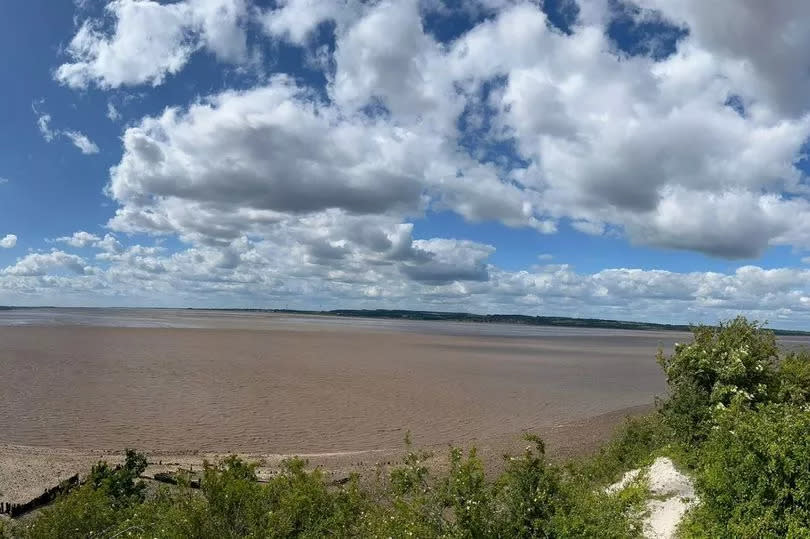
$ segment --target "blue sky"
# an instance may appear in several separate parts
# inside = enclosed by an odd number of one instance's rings
[[[761,4],[601,0],[526,2],[506,0],[409,0],[363,1],[141,0],[54,2],[36,0],[5,4],[0,22],[2,109],[0,135],[0,229],[0,303],[31,305],[135,305],[269,307],[391,307],[613,317],[678,322],[712,321],[741,312],[787,327],[808,327],[810,300],[810,206],[805,153],[810,132],[810,76],[801,68],[810,32],[787,32],[785,39],[759,45],[743,36],[762,31]],[[785,2],[768,14],[774,31],[803,21],[809,10],[803,2]]]

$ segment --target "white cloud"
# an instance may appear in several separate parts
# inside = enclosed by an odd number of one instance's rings
[[[78,231],[69,236],[59,237],[54,241],[63,242],[73,247],[82,248],[95,244],[101,240],[100,236],[84,231]]]
[[[123,156],[111,172],[107,193],[118,205],[110,230],[179,237],[190,245],[176,253],[123,247],[113,235],[87,240],[97,250],[98,272],[71,278],[78,291],[94,282],[106,293],[129,289],[148,294],[177,293],[189,298],[220,294],[243,298],[319,297],[328,302],[457,306],[487,312],[525,310],[634,318],[675,316],[687,321],[739,310],[807,319],[810,294],[807,271],[748,266],[729,274],[646,271],[621,268],[583,275],[560,263],[511,273],[489,262],[494,247],[453,238],[414,239],[412,221],[431,211],[451,211],[471,222],[492,221],[553,235],[562,221],[587,234],[623,234],[633,243],[701,252],[727,258],[753,258],[773,244],[810,249],[810,191],[806,174],[796,166],[810,134],[810,72],[800,69],[810,42],[800,25],[809,13],[806,3],[790,0],[772,8],[752,0],[715,2],[643,0],[637,17],[673,22],[689,31],[667,58],[661,41],[640,48],[656,56],[619,52],[605,31],[614,13],[606,1],[580,2],[579,18],[568,35],[553,28],[537,3],[485,0],[464,7],[483,21],[445,44],[426,30],[425,13],[451,9],[444,2],[285,0],[268,10],[252,9],[240,1],[188,0],[164,4],[148,0],[115,0],[106,9],[113,27],[96,20],[85,21],[68,47],[71,61],[58,68],[57,79],[73,87],[157,84],[184,67],[193,53],[206,49],[225,62],[243,62],[248,55],[245,25],[258,23],[269,37],[300,45],[324,72],[327,90],[308,88],[301,79],[280,75],[243,90],[223,91],[130,123],[123,135]],[[317,47],[315,31],[325,21],[334,32],[335,48]],[[758,33],[784,36],[762,46],[746,37]],[[45,287],[36,277],[14,277],[18,286]],[[38,115],[51,137],[50,116]],[[53,286],[68,286],[61,274]],[[726,105],[733,96],[741,107]]]
[[[77,298],[87,304],[115,304],[120,301],[175,305],[236,305],[269,307],[287,305],[304,308],[367,307],[382,306],[483,312],[513,312],[686,322],[715,321],[741,312],[759,319],[768,319],[775,327],[789,325],[801,327],[810,321],[810,270],[790,268],[767,269],[746,265],[730,273],[700,272],[681,273],[667,271],[618,268],[583,274],[564,264],[539,266],[529,271],[505,271],[487,262],[494,248],[471,242],[443,239],[411,240],[407,227],[386,237],[388,246],[378,243],[376,255],[367,246],[328,238],[334,231],[310,222],[302,224],[297,239],[252,241],[244,237],[219,246],[194,246],[174,253],[158,246],[135,245],[115,252],[100,252],[95,262],[59,250],[28,254],[0,272],[0,298],[19,298],[25,303],[42,297]],[[374,246],[374,238],[354,239]],[[354,232],[363,235],[370,230],[363,226]],[[302,243],[309,229],[309,243]],[[282,246],[285,257],[278,256]]]
[[[158,118],[145,118],[124,133],[124,156],[112,172],[108,192],[121,206],[110,224],[116,230],[201,235],[214,239],[235,237],[249,230],[266,228],[293,216],[333,210],[362,215],[385,215],[395,219],[420,214],[429,202],[456,210],[472,220],[501,219],[511,225],[534,224],[531,205],[515,186],[498,179],[496,170],[455,152],[455,146],[431,131],[394,125],[384,119],[357,115],[347,116],[338,109],[322,104],[309,92],[285,77],[276,77],[268,85],[243,92],[224,92],[191,106],[188,110],[168,109]]]
[[[108,102],[107,107],[107,118],[114,122],[120,119],[121,115],[115,106],[110,102]]]
[[[107,253],[115,253],[121,251],[123,248],[122,244],[120,243],[114,235],[107,233],[103,238],[94,240],[93,246],[97,248],[102,250]]]
[[[16,235],[12,234],[8,234],[0,239],[0,248],[13,248],[16,244],[18,239]]]
[[[86,248],[91,247],[102,251],[98,256],[102,258],[108,254],[110,255],[122,252],[125,248],[113,234],[106,234],[103,238],[95,234],[84,231],[76,231],[72,235],[59,237],[53,240],[45,240],[47,241],[60,242],[76,248]]]
[[[301,45],[306,44],[312,33],[321,23],[328,21],[337,21],[341,27],[360,16],[363,10],[363,5],[361,1],[353,0],[281,0],[276,8],[264,11],[260,14],[260,19],[267,34],[275,37],[289,40],[293,43]]]
[[[520,177],[521,182],[542,192],[542,206],[550,217],[573,217],[576,227],[598,233],[598,227],[581,223],[610,223],[624,227],[633,240],[654,245],[698,250],[719,256],[752,257],[793,227],[782,192],[802,193],[803,173],[793,166],[810,131],[809,118],[777,116],[776,111],[743,117],[723,104],[729,95],[739,92],[714,56],[687,40],[672,57],[657,63],[646,57],[620,58],[613,53],[602,28],[579,26],[571,36],[549,31],[539,9],[525,5],[506,10],[491,22],[484,23],[454,44],[452,53],[456,69],[485,80],[499,73],[507,76],[503,91],[495,96],[500,126],[515,138],[521,154],[533,163]]]
[[[87,274],[92,273],[93,269],[87,266],[85,261],[81,257],[58,250],[53,250],[46,253],[31,253],[19,259],[15,264],[4,269],[3,273],[7,275],[22,277],[42,276],[47,275],[49,270],[66,269],[76,274]]]
[[[9,179],[4,177],[0,177],[0,185],[4,184],[9,183],[10,180]]]
[[[113,170],[108,192],[121,206],[110,225],[119,230],[172,233],[219,242],[288,218],[333,209],[400,220],[420,215],[426,207],[454,211],[470,221],[496,220],[511,226],[530,226],[544,233],[555,233],[557,220],[568,217],[575,228],[591,235],[623,230],[633,242],[698,251],[730,258],[753,257],[772,244],[810,245],[803,219],[810,220],[810,208],[804,198],[804,175],[794,164],[810,132],[810,117],[786,115],[764,101],[743,116],[724,104],[729,95],[740,93],[725,61],[696,37],[685,38],[674,55],[662,60],[617,55],[604,30],[606,14],[586,10],[570,36],[550,29],[545,14],[533,4],[509,5],[450,44],[440,44],[425,33],[417,1],[335,5],[291,1],[261,15],[265,28],[274,35],[302,43],[320,20],[337,22],[333,73],[328,73],[330,103],[284,76],[244,92],[227,91],[204,99],[186,109],[169,108],[159,117],[143,119],[124,133],[124,157]],[[483,117],[492,116],[489,130],[481,133],[482,145],[513,142],[526,168],[488,162],[459,149],[458,119],[474,110]],[[482,97],[484,84],[493,85],[488,97]],[[205,223],[194,215],[208,214]],[[356,21],[342,16],[354,12]]]
[[[374,99],[379,99],[398,120],[435,122],[443,129],[451,127],[454,118],[463,110],[464,104],[453,88],[447,75],[440,46],[424,32],[417,0],[403,0],[396,2],[381,2],[353,24],[338,38],[335,59],[337,67],[331,87],[331,91],[337,103],[359,109]]]
[[[160,85],[166,76],[180,71],[196,51],[203,48],[214,53],[221,61],[240,62],[246,59],[247,47],[244,20],[247,15],[246,0],[187,0],[165,4],[150,0],[114,0],[105,7],[108,17],[114,21],[114,29],[107,28],[104,20],[90,19],[84,21],[68,46],[67,51],[72,61],[61,65],[55,72],[55,78],[62,83],[75,88],[85,88],[92,84],[105,88],[116,88],[127,85],[149,84]]]
[[[55,137],[58,133],[55,133],[51,128],[50,124],[52,119],[50,115],[42,112],[38,109],[37,104],[42,105],[43,101],[41,100],[37,103],[32,104],[32,109],[37,119],[37,126],[44,139],[48,142],[52,142]]]
[[[64,137],[68,139],[85,155],[94,154],[99,152],[98,146],[82,133],[74,130],[55,130],[51,128],[51,123],[52,119],[50,114],[44,113],[38,109],[37,104],[41,105],[45,102],[41,100],[38,103],[32,104],[32,108],[37,118],[37,125],[43,137],[47,142],[51,142],[57,137]]]
[[[665,18],[689,28],[689,45],[695,49],[711,53],[714,65],[728,78],[736,93],[752,101],[765,102],[765,109],[772,107],[779,113],[794,115],[810,112],[810,71],[795,68],[810,46],[810,33],[806,32],[804,23],[810,15],[810,4],[801,0],[786,0],[773,4],[750,0],[719,0],[708,2],[693,0],[674,2],[663,0],[638,0],[638,5],[658,10]],[[754,34],[779,35],[780,39],[760,41],[749,39]],[[733,25],[727,22],[733,15]]]
[[[63,133],[84,155],[95,154],[99,152],[99,147],[85,135],[77,131],[64,131]]]
[[[572,227],[577,230],[585,234],[597,236],[604,234],[605,230],[604,224],[587,220],[579,220],[572,222]]]

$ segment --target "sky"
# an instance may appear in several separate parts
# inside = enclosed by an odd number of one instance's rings
[[[394,308],[608,318],[680,323],[713,322],[741,313],[783,328],[810,329],[810,28],[810,3],[800,0],[769,3],[756,0],[466,0],[115,0],[3,1],[0,15],[0,305],[297,308]]]

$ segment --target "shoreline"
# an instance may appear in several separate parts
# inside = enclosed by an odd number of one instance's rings
[[[26,312],[47,311],[67,313],[71,311],[88,313],[104,311],[122,313],[155,312],[206,316],[205,315],[265,316],[354,320],[405,322],[438,322],[483,325],[501,325],[531,328],[548,328],[621,331],[666,332],[691,332],[696,323],[669,323],[616,319],[587,318],[562,316],[507,314],[483,314],[467,312],[457,312],[386,309],[334,309],[326,311],[268,308],[205,308],[183,307],[69,307],[0,305],[0,313],[19,311]],[[769,328],[775,335],[786,337],[810,337],[810,331],[797,329]],[[4,321],[0,315],[0,326]],[[51,326],[47,322],[44,327]]]
[[[0,502],[23,503],[40,495],[43,491],[76,474],[85,477],[93,465],[101,459],[115,465],[122,461],[124,448],[114,451],[95,449],[85,450],[5,443],[0,440]],[[190,449],[183,451],[146,451],[149,462],[145,475],[150,476],[160,472],[172,472],[180,469],[201,468],[204,460],[213,462],[233,454],[252,462],[258,462],[257,475],[261,478],[271,477],[279,471],[283,460],[295,456],[306,459],[311,467],[320,467],[333,481],[345,478],[356,472],[368,480],[378,468],[384,469],[397,464],[408,451],[403,444],[400,448],[310,453],[206,452]],[[650,404],[630,407],[563,424],[542,426],[528,431],[540,435],[545,440],[549,457],[558,461],[591,454],[610,438],[626,417],[642,415],[653,410],[654,406]],[[520,432],[452,445],[468,449],[474,446],[492,474],[499,472],[503,454],[517,454],[526,446]],[[413,448],[432,452],[433,456],[427,461],[427,465],[440,470],[446,465],[449,444],[420,445],[417,440]]]

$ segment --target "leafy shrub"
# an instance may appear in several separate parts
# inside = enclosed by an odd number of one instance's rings
[[[93,467],[87,482],[74,492],[61,498],[50,507],[43,510],[41,515],[22,531],[22,535],[39,538],[79,537],[107,531],[124,522],[134,513],[134,507],[143,501],[144,483],[136,480],[146,467],[146,457],[132,450],[126,450],[125,462],[122,466],[111,467],[105,462],[100,462]]]
[[[602,485],[614,482],[626,471],[651,463],[655,454],[665,448],[672,450],[671,445],[674,441],[673,431],[660,413],[654,413],[643,416],[628,418],[609,441],[594,455],[569,464],[569,469],[590,485]]]
[[[542,440],[529,435],[530,445],[522,456],[508,458],[505,471],[495,482],[487,479],[483,464],[472,449],[466,456],[460,449],[450,449],[449,471],[434,480],[425,464],[428,453],[410,453],[402,465],[392,470],[385,487],[379,493],[360,486],[356,476],[340,488],[328,485],[320,470],[306,471],[304,461],[294,458],[284,463],[283,472],[264,484],[256,481],[255,466],[234,456],[205,467],[200,490],[193,490],[181,479],[179,487],[163,487],[146,499],[139,482],[134,480],[144,461],[134,455],[119,469],[97,464],[89,481],[70,495],[63,497],[20,531],[20,535],[33,538],[102,537],[234,538],[239,537],[438,537],[471,539],[497,537],[632,537],[638,535],[638,512],[645,491],[630,489],[620,495],[608,495],[568,470],[547,462]]]
[[[788,354],[779,362],[777,398],[778,401],[797,405],[806,405],[810,404],[810,354],[806,351],[792,352]]]
[[[443,499],[442,505],[450,510],[453,518],[448,521],[448,534],[454,537],[475,538],[492,537],[494,520],[491,485],[487,482],[483,463],[477,456],[476,449],[472,448],[466,458],[461,450],[457,448],[450,448],[450,471],[441,486]]]
[[[689,444],[696,444],[705,439],[712,424],[713,410],[726,408],[734,401],[750,404],[769,401],[774,383],[774,365],[778,351],[774,334],[755,322],[750,322],[741,316],[729,322],[721,323],[718,327],[700,326],[693,329],[694,339],[692,343],[676,345],[674,352],[669,358],[659,351],[658,360],[666,374],[669,387],[669,399],[663,403],[662,411],[678,438]]]
[[[136,479],[146,470],[147,463],[146,456],[131,449],[126,449],[125,454],[125,462],[122,466],[111,467],[105,462],[100,462],[93,466],[88,481],[96,490],[103,490],[113,501],[116,506],[124,506],[143,501],[143,494],[145,487],[144,482]]]
[[[810,414],[793,404],[763,404],[755,409],[737,405],[723,413],[700,451],[697,484],[702,501],[684,530],[688,536],[725,537],[810,537]]]
[[[352,477],[347,485],[335,490],[328,489],[322,472],[317,469],[310,473],[305,470],[305,461],[298,459],[292,459],[284,463],[284,474],[270,482],[267,489],[271,507],[268,525],[265,531],[267,537],[323,537],[327,535],[347,536],[351,534],[362,511],[364,499],[358,488],[357,477]]]
[[[126,521],[131,512],[128,508],[116,507],[114,501],[104,489],[94,487],[91,483],[87,483],[43,510],[40,515],[29,524],[16,531],[24,537],[43,539],[61,539],[67,537],[86,537],[103,533]]]

